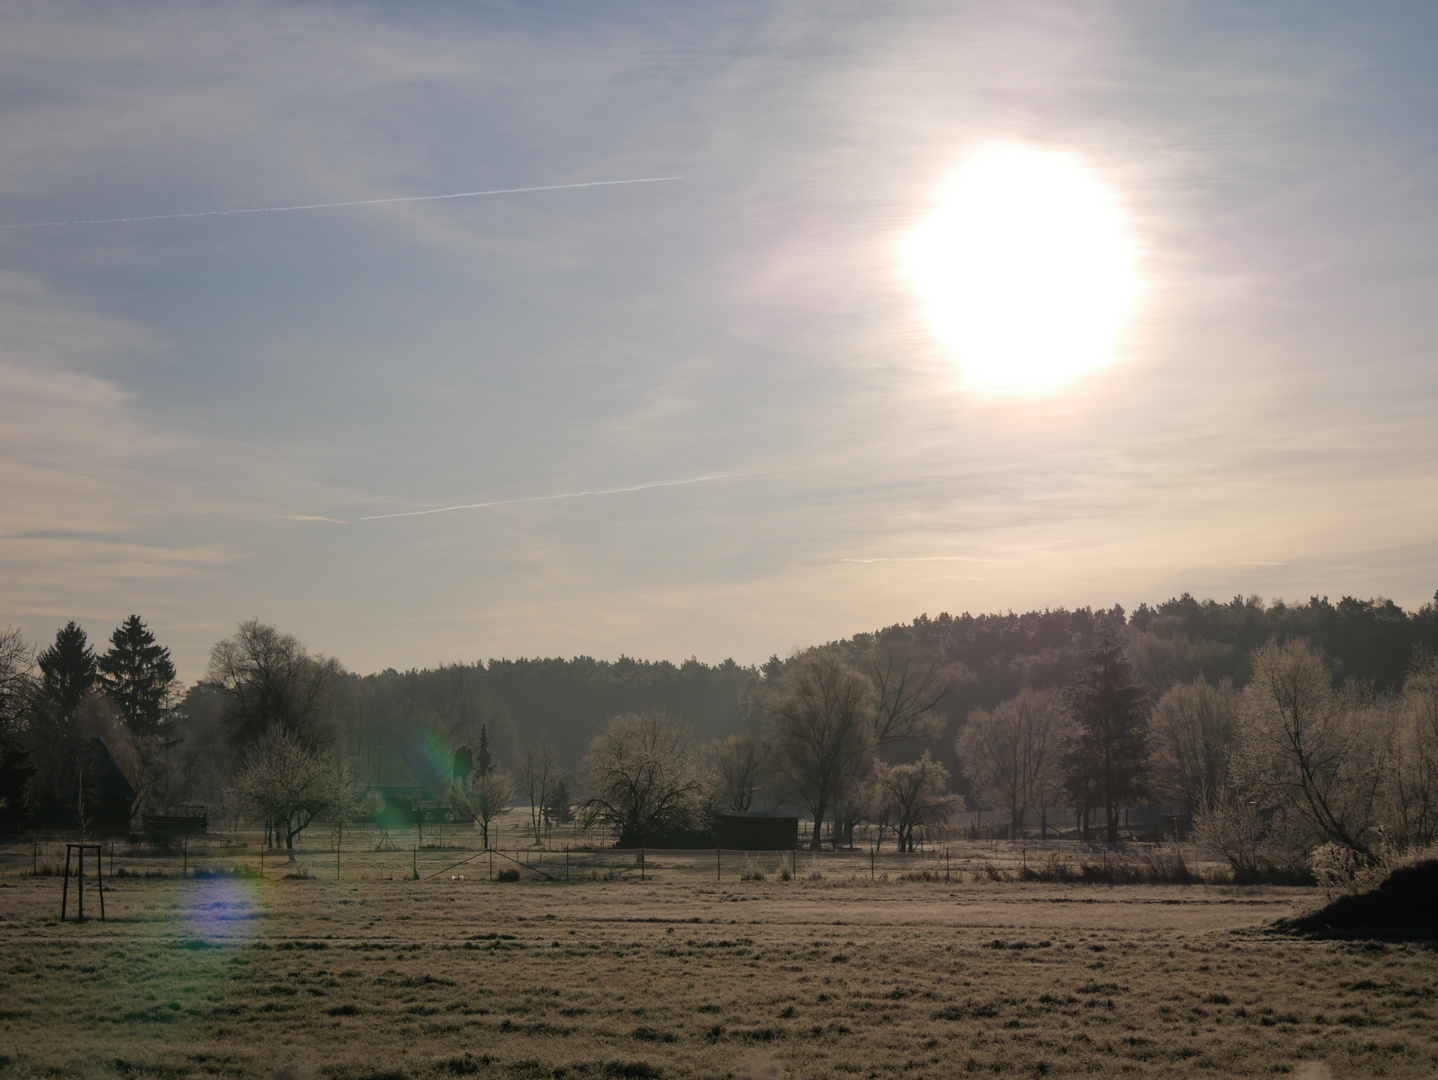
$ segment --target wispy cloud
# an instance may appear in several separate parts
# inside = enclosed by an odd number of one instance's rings
[[[0,229],[24,229],[126,223],[289,212],[474,198],[479,197],[637,184],[660,183],[685,179],[677,176],[668,176],[517,187],[432,195],[400,196],[333,202],[323,202],[298,205],[240,208],[87,219],[10,224],[0,224]]]
[[[863,564],[884,563],[962,562],[991,562],[995,559],[966,556],[954,556],[907,556],[852,558],[844,558],[838,561],[845,563]]]
[[[720,481],[797,473],[836,467],[836,462],[815,465],[775,467],[738,472],[718,473],[680,479],[652,481],[621,487],[504,499],[361,517],[358,521],[371,521],[425,516],[459,511],[476,510],[504,506],[624,494],[660,488],[680,487]],[[326,518],[300,518],[295,520],[334,520]]]

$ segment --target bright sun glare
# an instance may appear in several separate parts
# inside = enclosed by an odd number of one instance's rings
[[[940,207],[906,239],[907,269],[936,329],[972,381],[997,391],[1038,393],[1052,390],[1112,361],[1119,335],[1136,293],[1133,243],[1111,193],[1077,161],[1066,155],[1019,146],[1003,146],[980,153],[963,166],[944,189]]]

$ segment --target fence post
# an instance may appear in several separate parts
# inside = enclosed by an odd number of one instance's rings
[[[65,919],[68,895],[68,883],[70,872],[70,850],[67,845],[62,892],[62,901],[61,922]]]

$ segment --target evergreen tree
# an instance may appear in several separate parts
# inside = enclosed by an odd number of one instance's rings
[[[1075,742],[1067,758],[1069,791],[1086,819],[1088,810],[1104,808],[1107,844],[1118,842],[1120,808],[1148,795],[1145,778],[1149,755],[1148,692],[1136,677],[1133,664],[1122,648],[1116,629],[1105,621],[1099,628],[1094,645],[1084,653],[1083,664],[1063,696],[1077,727]]]
[[[127,728],[136,736],[147,737],[160,733],[166,725],[166,703],[177,674],[168,649],[157,644],[154,635],[137,615],[132,615],[111,634],[109,650],[97,661],[106,691],[118,709]]]
[[[41,672],[41,696],[44,704],[56,720],[67,722],[73,721],[81,703],[94,687],[98,678],[97,661],[84,630],[71,620],[57,633],[55,642],[37,657]]]
[[[481,723],[479,750],[476,761],[478,776],[483,777],[490,775],[493,767],[493,761],[488,743],[487,725]]]

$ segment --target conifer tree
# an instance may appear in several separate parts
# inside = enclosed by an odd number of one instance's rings
[[[147,737],[160,733],[166,722],[166,703],[177,674],[168,649],[157,644],[154,635],[137,615],[132,615],[111,634],[109,650],[97,661],[107,694],[116,705],[127,728],[136,736]]]
[[[1145,775],[1149,759],[1148,692],[1136,677],[1133,663],[1126,654],[1112,625],[1105,623],[1100,626],[1094,645],[1084,653],[1084,663],[1063,696],[1078,730],[1067,760],[1069,791],[1083,813],[1100,807],[1104,809],[1106,843],[1117,844],[1121,807],[1148,795]]]
[[[73,721],[81,703],[94,687],[98,677],[97,661],[84,630],[71,620],[57,633],[55,642],[39,655],[38,662],[41,672],[41,699],[54,719],[66,723]]]

